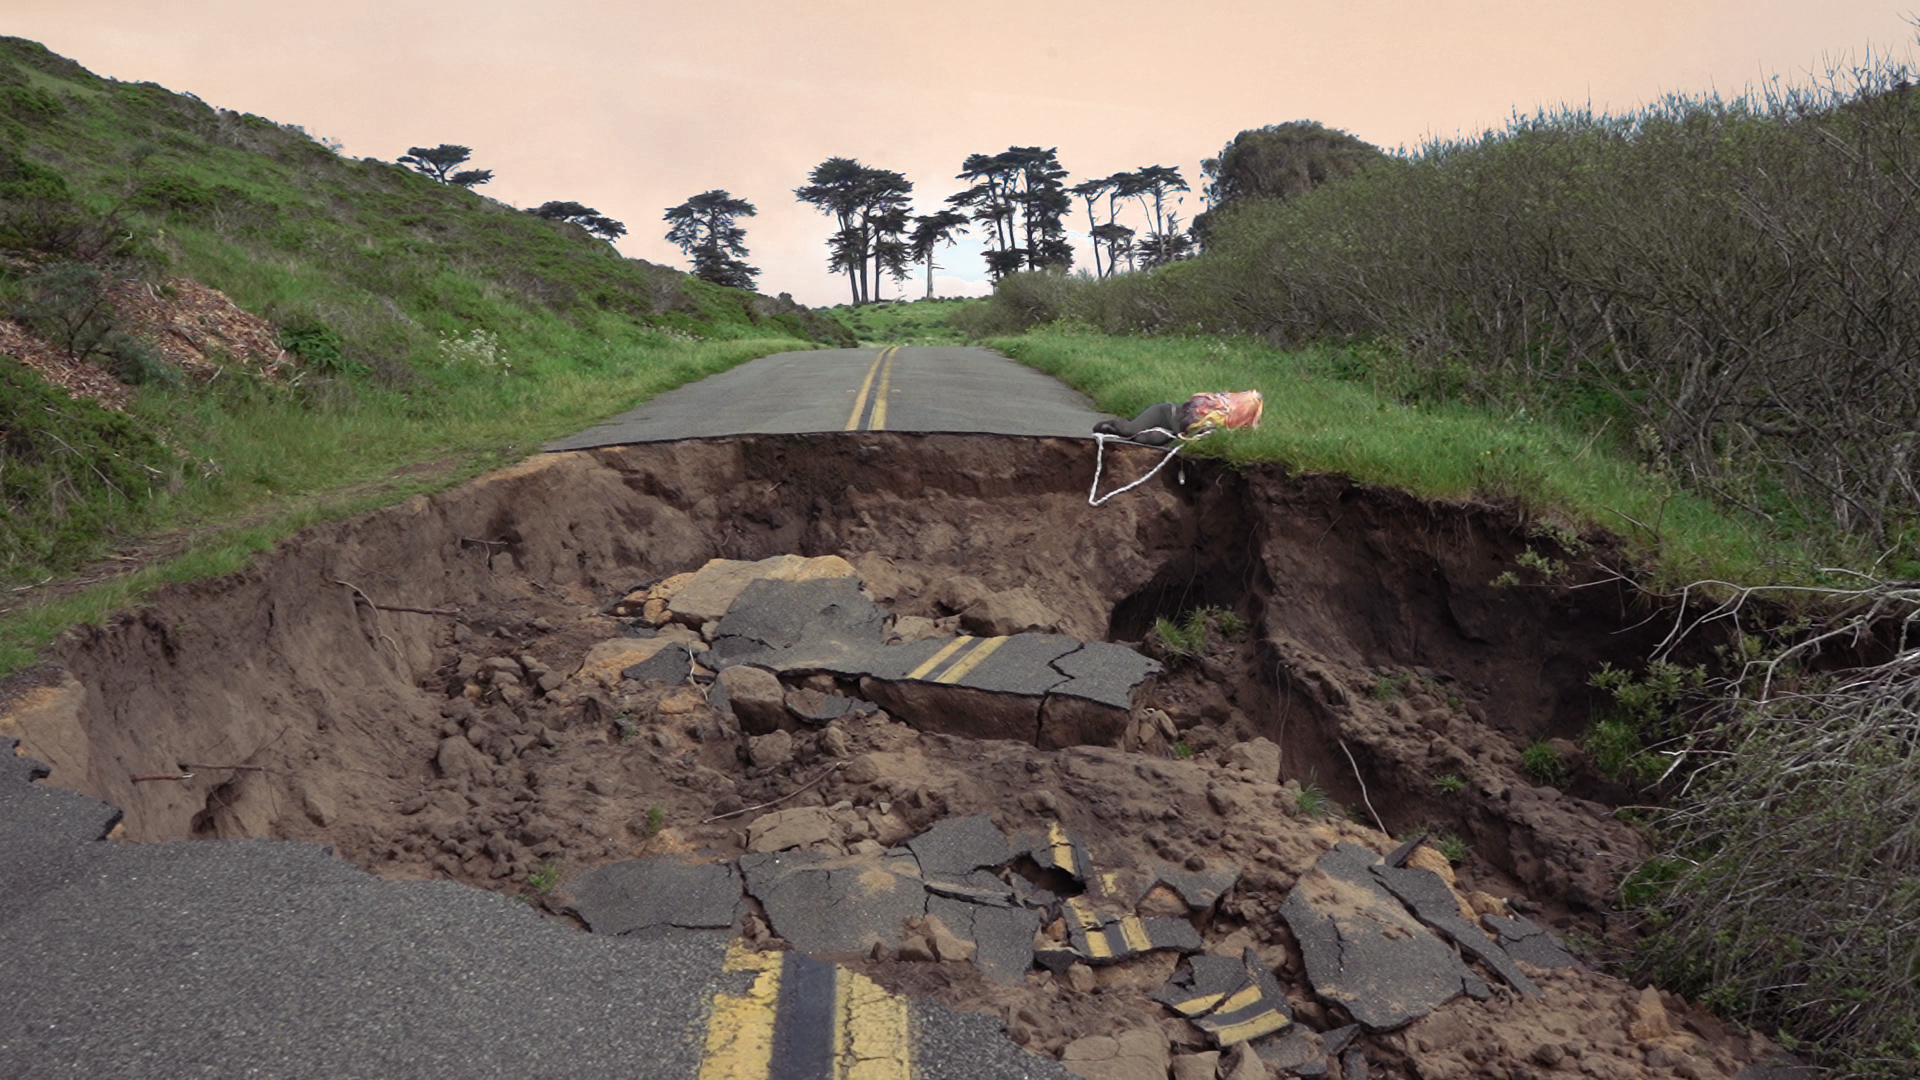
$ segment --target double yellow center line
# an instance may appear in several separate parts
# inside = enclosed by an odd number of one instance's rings
[[[951,641],[906,675],[908,679],[931,681],[950,685],[958,682],[982,663],[1007,641],[1006,637],[975,638],[963,634]]]
[[[900,345],[881,349],[870,366],[859,390],[851,413],[843,430],[848,431],[879,431],[885,429],[887,404],[894,361],[900,351]],[[877,389],[875,383],[876,375],[878,379]]]
[[[743,994],[720,993],[714,998],[698,1080],[910,1080],[913,1074],[911,1025],[906,1002],[856,973],[794,953],[754,953],[737,940],[730,945],[723,971],[753,973],[752,983]]]

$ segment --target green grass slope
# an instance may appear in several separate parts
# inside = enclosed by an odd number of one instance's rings
[[[714,286],[667,268],[628,258],[574,225],[552,222],[386,162],[344,158],[295,128],[221,109],[152,84],[107,81],[27,40],[0,37],[0,314],[107,367],[136,389],[118,414],[50,390],[14,358],[0,358],[0,585],[40,581],[73,571],[109,548],[164,530],[192,532],[184,563],[150,570],[152,579],[227,569],[301,523],[407,494],[423,481],[389,481],[398,469],[433,459],[435,483],[449,483],[673,386],[772,351],[854,343],[838,322],[779,299]],[[117,322],[105,291],[130,279],[161,298],[180,277],[210,285],[272,324],[293,362],[274,379],[220,355],[217,375],[190,377]],[[0,674],[18,665],[58,626],[137,596],[140,578],[99,596],[0,619]]]

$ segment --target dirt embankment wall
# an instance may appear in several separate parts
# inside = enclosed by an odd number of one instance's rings
[[[13,689],[64,698],[25,731],[27,751],[55,766],[52,780],[123,806],[128,839],[148,841],[210,834],[215,807],[223,835],[323,837],[339,800],[407,799],[423,761],[397,767],[392,746],[432,743],[444,691],[430,686],[451,618],[392,608],[464,613],[544,603],[605,604],[633,586],[697,567],[712,557],[755,559],[781,553],[863,555],[870,591],[901,614],[939,614],[939,581],[964,573],[998,590],[1027,586],[1058,614],[1062,633],[1139,641],[1156,618],[1211,603],[1237,610],[1260,638],[1250,664],[1207,668],[1218,694],[1159,704],[1206,711],[1205,721],[1280,742],[1289,774],[1312,777],[1345,803],[1369,801],[1390,828],[1449,821],[1519,879],[1584,904],[1596,903],[1636,842],[1599,807],[1519,778],[1518,750],[1533,739],[1574,733],[1594,706],[1585,676],[1603,660],[1632,665],[1651,643],[1624,591],[1611,585],[1494,587],[1528,545],[1564,555],[1486,508],[1438,506],[1332,479],[1192,462],[1098,509],[1085,504],[1091,448],[1077,440],[878,434],[714,440],[543,456],[441,494],[300,534],[239,576],[167,590],[144,610],[72,634]],[[273,772],[210,771],[187,782],[135,782],[134,776],[175,771],[179,763],[268,766]],[[1443,797],[1431,779],[1446,772],[1474,779],[1462,798]],[[328,778],[365,777],[345,794]],[[1574,585],[1607,576],[1576,569]]]

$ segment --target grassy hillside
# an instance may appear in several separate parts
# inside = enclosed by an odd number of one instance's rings
[[[12,358],[0,362],[0,583],[38,582],[156,530],[192,529],[202,549],[232,548],[232,522],[245,517],[247,536],[226,563],[326,506],[336,513],[423,481],[387,482],[396,469],[435,459],[437,483],[450,482],[677,384],[775,350],[853,343],[839,323],[781,300],[718,287],[620,254],[575,225],[551,222],[390,163],[344,158],[294,128],[208,105],[157,86],[104,80],[30,42],[0,37],[0,318],[12,319],[14,337],[132,385],[117,413],[49,390]],[[222,291],[244,313],[264,318],[265,349],[216,351],[189,368],[168,359],[184,317],[224,324],[228,317],[179,307],[195,281]],[[45,634],[12,617],[0,631],[3,669]],[[175,326],[127,318],[128,296],[175,316]]]

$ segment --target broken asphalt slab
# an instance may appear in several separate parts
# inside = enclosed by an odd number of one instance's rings
[[[861,591],[857,577],[835,577],[792,582],[761,578],[748,583],[717,624],[711,650],[716,662],[726,664],[738,658],[767,666],[767,653],[776,655],[804,644],[808,651],[831,651],[853,654],[882,646],[886,635],[886,613]]]
[[[1072,949],[1089,964],[1103,965],[1121,962],[1150,951],[1172,950],[1184,953],[1198,952],[1204,945],[1199,933],[1188,920],[1168,917],[1142,917],[1132,914],[1117,914],[1096,909],[1081,896],[1064,900],[1067,932]]]
[[[942,820],[926,831],[908,840],[906,845],[916,858],[923,878],[953,880],[965,878],[975,870],[997,867],[1007,862],[1013,855],[1007,839],[984,813]]]
[[[1579,968],[1584,966],[1555,937],[1548,929],[1523,916],[1482,915],[1481,923],[1495,934],[1501,946],[1511,958],[1541,969]]]
[[[905,919],[926,915],[927,897],[916,861],[910,856],[850,857],[798,851],[746,854],[739,860],[747,891],[762,904],[774,932],[800,951],[817,956],[868,955],[876,944],[897,948]]]
[[[1309,980],[1318,996],[1341,1005],[1370,1032],[1386,1032],[1405,1026],[1465,991],[1479,998],[1489,991],[1450,948],[1423,925],[1371,874],[1380,857],[1358,845],[1346,841],[1319,857],[1313,869],[1301,877],[1281,906],[1281,915],[1300,944]]]
[[[1279,982],[1253,949],[1246,949],[1240,958],[1205,954],[1189,957],[1187,968],[1149,996],[1174,1010],[1212,1037],[1216,1046],[1223,1049],[1277,1032],[1291,1024],[1291,1010]]]
[[[1406,905],[1420,921],[1437,930],[1483,962],[1512,987],[1529,997],[1539,999],[1545,996],[1531,978],[1521,971],[1510,955],[1461,913],[1453,890],[1431,870],[1384,865],[1370,867],[1375,878]]]
[[[1040,913],[1024,908],[984,905],[933,895],[927,901],[928,914],[938,917],[958,938],[976,943],[973,963],[987,978],[1004,985],[1022,985],[1034,961],[1033,938],[1041,924]]]
[[[761,572],[764,564],[739,564],[710,587],[699,587],[699,574],[669,601],[680,618],[680,606],[709,615],[724,600],[704,662],[715,667],[754,666],[785,676],[819,673],[860,681],[863,694],[897,717],[924,730],[1035,743],[1044,747],[1112,742],[1127,725],[1136,689],[1162,669],[1158,663],[1125,646],[1039,632],[993,637],[930,638],[898,645],[886,645],[886,613],[861,591],[859,578],[848,575],[788,580],[744,575]],[[682,601],[694,589],[694,601]]]
[[[601,866],[572,877],[565,888],[570,900],[565,909],[581,918],[593,933],[612,935],[646,934],[676,929],[733,929],[737,924],[743,904],[739,872],[730,863],[698,863],[667,857],[621,861]]]

